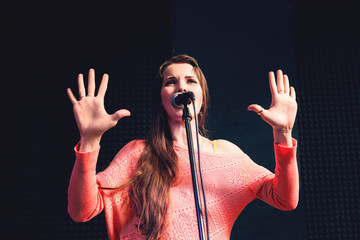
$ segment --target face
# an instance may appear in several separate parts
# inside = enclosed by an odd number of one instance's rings
[[[164,71],[163,74],[163,81],[161,91],[161,97],[162,103],[169,120],[182,121],[182,109],[174,108],[171,104],[171,98],[174,93],[179,92],[183,92],[190,91],[194,93],[195,97],[195,105],[197,113],[198,114],[202,105],[202,89],[198,78],[193,70],[193,66],[187,63],[177,63],[169,65]],[[194,117],[193,107],[191,103],[188,107]]]

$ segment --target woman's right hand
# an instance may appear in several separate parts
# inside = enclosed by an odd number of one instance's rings
[[[104,132],[115,126],[120,119],[127,116],[130,116],[130,112],[125,109],[119,110],[110,116],[106,111],[104,105],[104,98],[107,88],[109,78],[108,74],[104,74],[96,96],[95,95],[95,70],[90,68],[88,78],[88,84],[87,95],[82,74],[78,74],[78,83],[79,99],[78,101],[69,87],[67,90],[68,96],[73,105],[73,109],[77,125],[79,129],[81,137],[81,141],[99,141]]]

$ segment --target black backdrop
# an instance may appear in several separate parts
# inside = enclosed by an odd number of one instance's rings
[[[359,239],[359,126],[359,36],[357,32],[358,8],[354,1],[333,2],[329,1],[298,1],[282,0],[270,1],[260,0],[235,4],[228,1],[213,3],[202,3],[187,1],[55,1],[2,1],[0,7],[1,92],[3,127],[1,137],[2,180],[3,186],[1,224],[2,239],[107,239],[104,221],[102,214],[86,224],[73,223],[66,212],[67,186],[74,160],[73,147],[79,139],[69,100],[66,95],[66,87],[76,88],[76,77],[79,72],[86,73],[90,67],[95,68],[97,80],[105,72],[110,74],[110,82],[105,104],[108,111],[113,112],[120,108],[129,108],[133,116],[123,120],[112,130],[104,136],[98,170],[104,169],[118,150],[131,139],[144,137],[150,126],[152,90],[157,78],[157,68],[162,61],[174,53],[189,53],[198,59],[208,79],[211,94],[210,127],[212,138],[225,138],[234,142],[260,164],[273,169],[271,129],[254,114],[245,110],[250,103],[260,103],[266,108],[270,102],[266,76],[268,71],[283,68],[296,88],[299,104],[298,126],[294,135],[299,141],[299,163],[301,171],[301,197],[298,209],[291,212],[282,212],[256,200],[245,209],[234,226],[232,239]]]
[[[360,239],[360,207],[359,184],[360,166],[359,162],[360,138],[359,132],[360,114],[359,104],[360,76],[360,35],[358,30],[358,24],[360,20],[358,1],[297,1],[295,5],[295,24],[297,44],[297,61],[300,84],[299,92],[300,96],[299,102],[300,106],[298,126],[300,139],[300,153],[304,198],[309,239]]]
[[[73,148],[79,138],[72,112],[72,108],[66,93],[66,88],[71,87],[77,93],[76,81],[78,72],[86,73],[91,66],[96,70],[96,79],[100,80],[103,73],[110,74],[109,89],[106,96],[106,108],[111,114],[120,108],[128,108],[132,113],[132,117],[122,120],[120,124],[104,136],[103,148],[98,167],[99,171],[103,170],[122,146],[133,138],[145,138],[152,116],[152,87],[156,84],[158,67],[164,59],[170,56],[171,45],[170,18],[170,1],[18,1],[1,2],[2,34],[1,54],[3,58],[2,79],[3,105],[7,116],[2,139],[2,149],[6,152],[2,157],[4,165],[3,173],[6,197],[2,217],[1,232],[6,238],[25,239],[29,238],[50,239],[106,239],[106,232],[103,215],[86,224],[75,224],[69,217],[67,211],[67,187],[74,160]]]

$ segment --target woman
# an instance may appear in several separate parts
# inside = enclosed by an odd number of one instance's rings
[[[69,212],[73,220],[81,222],[90,220],[104,209],[109,239],[198,239],[198,232],[187,147],[185,127],[182,118],[182,110],[174,108],[171,104],[170,98],[174,93],[190,91],[194,93],[199,126],[205,136],[204,122],[209,99],[207,86],[205,78],[195,59],[186,55],[179,55],[168,60],[160,68],[161,84],[159,109],[155,117],[152,134],[147,140],[134,140],[121,149],[109,166],[104,172],[96,174],[96,165],[100,140],[104,132],[116,125],[119,119],[130,115],[130,111],[122,109],[111,115],[106,113],[103,103],[108,81],[108,75],[104,74],[96,97],[94,69],[89,70],[87,96],[82,75],[78,76],[79,101],[68,88],[68,95],[73,105],[75,118],[81,135],[81,140],[75,148],[76,159],[69,187]],[[232,227],[237,217],[246,205],[254,199],[259,198],[282,210],[291,210],[297,207],[298,200],[299,184],[296,157],[296,142],[291,135],[297,111],[294,88],[289,86],[288,77],[278,70],[276,80],[273,72],[268,73],[272,100],[270,108],[266,110],[258,105],[250,105],[248,109],[256,112],[273,128],[276,165],[275,174],[256,164],[234,144],[225,140],[212,141],[204,136],[199,137],[202,168],[208,210],[210,239],[229,239]],[[193,135],[195,139],[195,121],[191,120]]]

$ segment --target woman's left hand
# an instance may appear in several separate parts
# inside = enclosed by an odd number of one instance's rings
[[[269,72],[269,82],[272,99],[271,105],[269,109],[265,109],[259,105],[253,104],[248,107],[248,110],[257,112],[263,119],[273,127],[274,132],[283,133],[283,134],[290,133],[293,128],[296,116],[297,110],[297,106],[295,89],[289,85],[289,80],[287,75],[283,75],[282,71],[278,69],[277,74],[277,80],[275,80],[275,76],[273,72]]]

